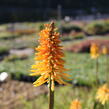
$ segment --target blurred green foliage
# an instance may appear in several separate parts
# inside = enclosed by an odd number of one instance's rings
[[[85,29],[86,33],[93,35],[104,34],[108,32],[109,32],[109,21],[104,21],[100,20],[102,21],[94,21],[86,25]]]
[[[71,31],[75,31],[78,32],[82,31],[81,27],[78,26],[73,24],[67,23],[65,24],[63,24],[60,28],[62,32],[63,33],[67,33],[67,34],[71,32]]]
[[[75,87],[71,86],[73,87],[65,86],[59,86],[61,87],[56,87],[55,92],[55,100],[54,109],[69,109],[72,101],[76,99],[79,99],[82,105],[82,109],[108,109],[109,105],[108,103],[105,107],[96,101],[95,99],[97,88],[97,87],[90,88],[84,87]],[[22,109],[34,109],[32,108],[39,109],[48,109],[48,95],[46,94],[44,94],[35,99],[31,101],[27,101],[23,99],[22,102],[23,105]],[[19,109],[21,108],[17,108],[15,109]],[[96,102],[96,107],[95,105]]]
[[[66,62],[65,67],[69,69],[71,69],[66,73],[69,73],[71,76],[72,81],[74,84],[85,85],[91,86],[96,80],[95,75],[96,75],[95,72],[95,62],[96,64],[95,60],[90,59],[90,58],[89,54],[76,54],[68,52],[66,52],[65,55],[66,55],[65,58]],[[23,74],[28,75],[30,73],[29,69],[30,71],[30,66],[34,63],[33,56],[31,56],[24,60],[19,59],[21,58],[17,58],[17,59],[13,61],[7,60],[2,61],[0,64],[0,72],[7,71],[5,72],[11,73],[15,73],[17,75]],[[99,60],[99,78],[101,81],[101,83],[105,81],[106,73],[107,75],[105,63],[105,58],[103,55]]]
[[[0,47],[0,55],[7,54],[8,54],[9,50],[9,48],[7,47]]]

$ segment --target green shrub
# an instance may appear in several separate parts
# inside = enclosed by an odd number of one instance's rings
[[[28,56],[26,55],[11,55],[7,56],[4,60],[6,61],[10,61],[23,60],[28,58]]]
[[[10,33],[11,32],[5,32],[7,31],[3,32],[0,32],[0,39],[12,39],[18,37],[19,37],[19,35]]]
[[[85,38],[85,34],[83,33],[78,33],[72,37],[75,39],[81,39]]]
[[[61,39],[63,41],[69,41],[73,39],[73,37],[68,35],[64,36],[62,36]]]
[[[108,23],[105,21],[96,21],[89,23],[86,27],[85,29],[86,33],[91,34],[89,35],[94,35],[103,34],[107,32],[109,32],[109,23]]]
[[[3,54],[7,54],[9,50],[9,48],[7,47],[0,47],[0,55]]]
[[[79,26],[71,24],[63,24],[60,28],[63,34],[64,33],[71,33],[69,32],[74,31],[79,32],[83,30],[79,27]]]

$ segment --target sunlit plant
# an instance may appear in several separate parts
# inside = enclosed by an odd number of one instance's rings
[[[98,76],[98,72],[99,66],[98,57],[100,56],[99,47],[96,43],[92,43],[90,48],[90,52],[91,58],[95,60],[96,64],[95,66],[96,80],[97,84],[99,80]]]
[[[99,88],[96,95],[96,99],[103,105],[105,106],[108,101],[109,103],[109,88],[107,84],[105,84]]]
[[[106,81],[109,82],[109,61],[108,63],[109,59],[109,48],[105,46],[103,46],[102,51],[102,53],[105,57],[105,62],[106,74],[107,74],[106,77]]]
[[[70,109],[82,109],[81,103],[78,99],[74,99],[76,100],[73,100],[71,104]]]
[[[35,49],[39,52],[35,53],[35,63],[36,64],[32,65],[32,70],[30,71],[34,73],[31,73],[31,77],[32,76],[42,75],[33,83],[36,87],[41,85],[47,82],[48,83],[49,91],[49,109],[53,109],[54,105],[54,83],[55,85],[54,81],[58,82],[60,84],[69,84],[63,80],[69,80],[69,75],[66,73],[63,72],[68,70],[64,68],[64,65],[65,61],[61,58],[64,57],[64,54],[62,50],[62,46],[59,44],[61,43],[60,38],[59,40],[60,35],[57,31],[57,29],[55,27],[54,22],[49,23],[51,24],[46,24],[44,28],[40,33],[39,35],[40,35],[39,43],[40,45]]]

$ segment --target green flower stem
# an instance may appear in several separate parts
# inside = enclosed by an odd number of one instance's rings
[[[108,75],[109,71],[109,67],[108,64],[109,66],[108,60],[109,62],[108,58],[109,59],[108,55],[106,55],[106,80],[108,84],[109,82],[109,73]]]
[[[54,91],[52,91],[51,86],[51,74],[50,74],[49,87],[49,109],[53,109],[54,107]]]
[[[97,57],[96,62],[95,70],[96,74],[96,82],[98,85],[99,81],[98,74],[99,66],[99,62]]]

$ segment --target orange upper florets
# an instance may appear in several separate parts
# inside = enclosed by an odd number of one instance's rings
[[[35,60],[35,65],[32,65],[32,70],[30,71],[34,72],[30,75],[32,76],[41,75],[38,80],[34,82],[35,87],[36,86],[39,86],[46,82],[49,82],[49,79],[51,75],[52,83],[52,87],[54,87],[54,81],[56,81],[61,84],[68,84],[62,80],[64,79],[68,79],[69,75],[65,73],[62,72],[67,70],[65,69],[63,63],[64,65],[64,60],[61,58],[65,56],[64,55],[62,51],[62,46],[59,45],[61,41],[60,40],[59,38],[60,34],[54,31],[57,29],[54,27],[54,23],[52,22],[51,24],[47,24],[45,25],[45,29],[43,29],[40,33],[40,37],[39,41],[40,45],[35,49],[39,52],[34,55],[36,55]]]

